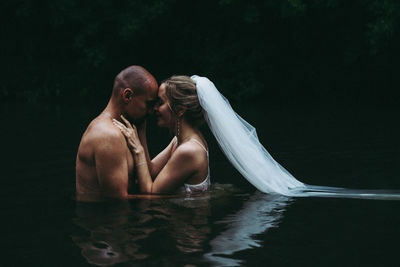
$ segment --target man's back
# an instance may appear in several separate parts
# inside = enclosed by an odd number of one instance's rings
[[[76,188],[78,200],[98,200],[104,197],[125,197],[127,194],[129,177],[132,177],[133,169],[133,158],[126,144],[124,136],[121,133],[112,123],[112,119],[103,113],[91,122],[82,137],[79,147],[76,160]]]

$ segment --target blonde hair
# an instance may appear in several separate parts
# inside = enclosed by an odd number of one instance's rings
[[[176,114],[183,109],[186,108],[183,117],[187,123],[195,127],[199,126],[204,122],[203,111],[198,98],[196,84],[189,76],[175,75],[162,82],[165,86],[166,91],[166,95],[170,102],[172,111]]]

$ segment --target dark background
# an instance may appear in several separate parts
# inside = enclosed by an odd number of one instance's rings
[[[145,66],[159,81],[175,74],[196,74],[209,77],[228,98],[235,102],[247,102],[258,99],[269,105],[306,107],[310,105],[328,106],[379,106],[394,105],[399,102],[398,91],[400,83],[398,70],[400,39],[399,35],[400,3],[395,0],[275,0],[261,1],[223,0],[185,1],[181,0],[129,1],[38,0],[34,1],[3,0],[0,5],[1,43],[1,68],[0,103],[9,105],[29,103],[41,107],[51,105],[85,105],[102,108],[107,102],[115,75],[126,66],[134,64]]]
[[[266,1],[218,0],[189,1],[177,0],[152,1],[104,0],[38,0],[34,1],[2,0],[0,4],[0,87],[1,188],[2,218],[6,225],[1,248],[6,266],[88,266],[79,249],[69,237],[83,231],[71,222],[76,216],[73,198],[75,187],[75,157],[81,136],[90,121],[102,111],[110,96],[114,77],[122,69],[132,64],[143,65],[160,81],[174,74],[208,76],[231,102],[240,115],[256,127],[260,140],[275,159],[301,181],[310,184],[372,189],[399,189],[399,95],[400,2],[396,0],[273,0]],[[306,265],[343,266],[398,266],[397,243],[399,235],[398,201],[333,200],[311,199],[297,199],[274,234],[263,233],[264,246],[239,254],[251,264],[261,258],[280,266]],[[210,149],[210,164],[213,183],[232,183],[241,189],[255,190],[235,170],[218,149],[216,142],[206,129],[205,133]],[[164,130],[159,130],[149,121],[149,144],[153,154],[161,150],[172,136]],[[215,209],[210,225],[226,214],[240,208],[243,203],[231,202]],[[312,252],[316,257],[308,258]]]
[[[6,1],[0,3],[1,36],[0,49],[1,53],[0,112],[4,183],[9,196],[16,194],[28,195],[56,185],[68,194],[74,194],[75,158],[81,136],[90,121],[104,109],[110,96],[114,77],[122,69],[132,64],[143,65],[160,81],[174,74],[196,74],[209,77],[229,100],[236,111],[257,129],[260,140],[274,158],[300,180],[309,184],[340,186],[354,188],[398,189],[399,135],[400,128],[398,123],[400,78],[397,67],[400,57],[400,2],[393,0],[309,0],[289,0],[249,1],[229,0],[193,2],[175,0],[153,1],[86,1],[70,0]],[[210,165],[215,171],[215,182],[230,183],[235,182],[246,183],[223,156],[210,132],[204,127],[206,137],[213,155]],[[164,129],[157,129],[153,119],[148,122],[149,149],[153,156],[164,148],[172,136]],[[371,173],[370,166],[375,166],[380,173]],[[338,170],[353,177],[337,175]]]
[[[103,110],[109,99],[115,75],[124,68],[132,64],[143,65],[160,81],[174,74],[199,75],[209,77],[229,100],[236,111],[257,129],[260,140],[276,160],[302,181],[311,184],[340,186],[358,188],[397,188],[398,142],[399,126],[398,122],[400,77],[397,66],[400,61],[400,2],[393,0],[271,0],[267,1],[213,0],[194,2],[175,0],[153,1],[101,1],[59,0],[15,1],[5,0],[0,3],[1,36],[0,49],[1,56],[0,111],[2,149],[6,188],[12,187],[8,194],[32,193],[32,186],[40,188],[54,183],[73,192],[75,156],[81,136],[90,121]],[[233,182],[230,177],[237,174],[219,150],[209,131],[204,129],[212,153],[211,168],[217,170],[215,182]],[[149,149],[153,156],[164,148],[172,136],[164,129],[157,129],[153,120],[149,120]],[[368,166],[384,165],[382,175],[371,175]],[[343,167],[343,173],[357,174],[338,182],[337,166]],[[30,174],[42,177],[34,180]],[[65,180],[52,176],[67,176]],[[245,183],[245,179],[234,179]]]

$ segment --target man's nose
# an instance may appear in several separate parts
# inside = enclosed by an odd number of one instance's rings
[[[154,112],[154,108],[150,108],[147,113],[149,114],[147,115],[152,115]]]
[[[153,113],[158,111],[159,107],[159,104],[155,104],[152,110],[153,112]]]
[[[158,108],[156,104],[155,106],[154,106],[148,110],[148,114],[151,115],[155,113],[155,110],[156,112]]]

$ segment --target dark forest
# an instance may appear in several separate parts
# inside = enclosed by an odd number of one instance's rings
[[[395,105],[399,99],[397,92],[400,82],[397,66],[399,61],[400,33],[400,3],[395,0],[277,0],[255,1],[229,0],[192,2],[177,0],[147,1],[132,0],[110,1],[106,0],[88,1],[67,0],[15,1],[4,0],[1,4],[1,25],[2,81],[0,89],[1,103],[51,103],[103,105],[108,98],[115,75],[126,66],[134,64],[144,66],[160,81],[174,74],[196,74],[209,77],[226,96],[234,101],[250,101],[261,98],[266,103],[290,106],[297,105]]]

